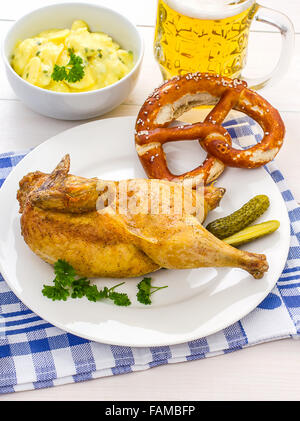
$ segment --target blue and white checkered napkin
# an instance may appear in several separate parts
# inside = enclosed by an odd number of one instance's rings
[[[298,338],[300,333],[300,210],[286,186],[283,176],[272,162],[266,168],[279,188],[287,206],[291,223],[291,243],[287,262],[283,272],[275,287],[259,306],[240,321],[217,333],[210,336],[179,345],[147,348],[134,348],[108,345],[92,342],[62,331],[36,315],[23,304],[13,293],[0,275],[0,393],[6,393],[23,390],[36,389],[147,369],[159,365],[194,360],[226,353],[263,342],[285,338]],[[238,140],[244,148],[261,139],[260,128],[251,120],[241,118],[224,123],[234,140]],[[0,156],[0,185],[14,166],[23,158],[24,154],[9,153]]]

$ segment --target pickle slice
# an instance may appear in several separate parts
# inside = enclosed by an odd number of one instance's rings
[[[246,228],[231,236],[223,239],[224,242],[230,245],[235,247],[252,241],[272,233],[278,229],[280,225],[280,222],[276,220],[271,220],[262,223],[246,227]]]

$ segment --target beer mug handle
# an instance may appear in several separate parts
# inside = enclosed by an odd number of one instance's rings
[[[293,24],[287,16],[275,10],[259,5],[258,9],[254,17],[256,21],[269,24],[279,29],[282,39],[281,53],[277,64],[274,70],[266,76],[257,78],[251,78],[243,77],[247,82],[249,87],[253,89],[260,89],[267,85],[277,82],[288,69],[292,56],[294,47],[295,37],[295,33]]]

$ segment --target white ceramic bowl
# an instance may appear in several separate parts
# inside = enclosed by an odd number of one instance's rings
[[[72,120],[80,120],[95,117],[110,111],[125,100],[135,85],[138,76],[143,55],[143,44],[142,39],[134,24],[117,12],[102,6],[85,3],[61,3],[40,8],[28,13],[13,24],[3,41],[2,51],[8,79],[17,96],[29,107],[40,114],[59,119]],[[134,67],[129,74],[114,84],[104,88],[92,91],[76,93],[66,93],[56,92],[37,87],[22,79],[12,68],[10,64],[10,56],[17,41],[33,36],[44,30],[52,28],[69,28],[75,19],[80,19],[86,21],[92,31],[101,31],[108,34],[125,49],[133,51],[135,63]]]

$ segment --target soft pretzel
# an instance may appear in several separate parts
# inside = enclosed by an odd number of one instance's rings
[[[246,82],[236,79],[231,79],[218,75],[198,73],[194,73],[175,77],[164,83],[148,97],[139,112],[136,122],[135,140],[137,152],[148,177],[180,181],[187,179],[196,179],[206,184],[216,179],[222,172],[226,166],[245,168],[255,168],[266,164],[275,157],[282,145],[285,131],[284,124],[277,110],[257,93],[248,88]],[[174,175],[169,171],[162,145],[167,142],[179,140],[190,140],[198,139],[201,145],[208,153],[207,157],[202,165],[191,171],[180,175]],[[246,150],[235,149],[231,144],[231,139],[228,133],[221,125],[231,109],[241,111],[255,120],[262,128],[264,132],[264,138],[258,144]],[[166,127],[186,111],[198,105],[215,105],[203,123]]]

